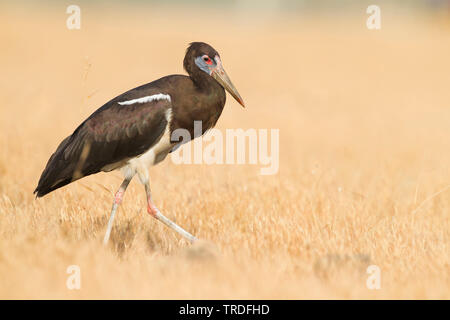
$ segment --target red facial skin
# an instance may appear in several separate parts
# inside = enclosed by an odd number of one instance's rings
[[[203,58],[206,64],[211,65],[212,65],[212,60],[207,56],[203,56]],[[206,59],[207,57],[207,61]]]

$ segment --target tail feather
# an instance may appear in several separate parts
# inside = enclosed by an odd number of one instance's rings
[[[54,154],[50,158],[39,180],[38,185],[34,191],[37,197],[41,197],[51,192],[72,182],[78,179],[74,179],[75,166],[72,161],[67,161],[64,154],[66,149],[69,145],[71,136],[69,136],[61,142]]]

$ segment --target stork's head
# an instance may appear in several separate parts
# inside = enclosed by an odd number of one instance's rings
[[[184,60],[184,67],[191,77],[195,77],[195,75],[204,73],[213,78],[226,90],[244,107],[245,107],[243,100],[237,90],[234,86],[223,68],[220,56],[216,50],[206,43],[200,42],[192,42],[188,48]]]

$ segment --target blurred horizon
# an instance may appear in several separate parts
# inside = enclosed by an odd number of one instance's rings
[[[238,0],[231,1],[209,0],[192,0],[188,1],[178,0],[130,0],[126,2],[115,0],[97,0],[93,1],[85,0],[80,0],[73,2],[67,2],[63,3],[57,0],[21,0],[13,2],[2,0],[0,4],[7,4],[16,6],[25,5],[37,5],[54,6],[55,4],[66,6],[73,4],[78,5],[100,6],[104,7],[113,6],[131,7],[154,6],[156,5],[161,6],[179,8],[189,7],[201,9],[222,9],[245,10],[257,12],[268,11],[284,13],[322,12],[339,13],[347,10],[354,11],[373,5],[395,8],[399,10],[413,10],[435,12],[450,12],[450,0],[409,0],[405,1],[399,0],[392,1],[384,0],[379,0],[375,2],[371,0],[345,0],[341,1],[331,0]]]

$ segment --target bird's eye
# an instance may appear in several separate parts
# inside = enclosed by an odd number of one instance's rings
[[[210,56],[205,55],[202,57],[204,61],[208,64],[212,64],[212,62],[210,58],[208,57]]]

